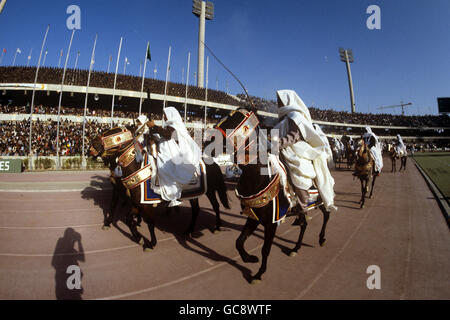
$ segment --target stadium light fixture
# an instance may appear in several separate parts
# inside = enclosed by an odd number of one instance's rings
[[[192,13],[198,17],[199,17],[199,27],[198,50],[198,58],[197,75],[198,73],[197,82],[197,86],[203,89],[204,85],[204,52],[205,30],[205,20],[213,20],[214,16],[214,7],[213,3],[199,0],[193,0]]]
[[[339,50],[340,60],[346,63],[348,78],[350,92],[351,106],[352,113],[356,112],[355,111],[355,107],[354,96],[352,80],[351,74],[350,63],[354,62],[353,54],[351,49],[347,49],[339,48]]]

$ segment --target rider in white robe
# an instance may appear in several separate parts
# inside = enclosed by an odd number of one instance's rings
[[[397,141],[396,152],[405,156],[407,155],[407,151],[406,146],[405,146],[401,137],[398,133],[397,135]]]
[[[327,165],[328,147],[323,138],[313,126],[311,117],[308,109],[299,96],[293,90],[277,90],[280,122],[274,128],[279,130],[281,157],[289,172],[290,180],[293,185],[296,194],[298,198],[301,209],[305,210],[308,197],[308,190],[315,184],[324,203],[326,210],[337,209],[334,205],[334,180],[330,173]]]
[[[366,127],[366,132],[363,136],[363,137],[366,142],[370,146],[369,141],[372,136],[375,142],[374,145],[370,147],[370,150],[372,156],[374,160],[375,166],[375,172],[380,173],[383,166],[383,162],[381,150],[381,146],[377,136],[373,133],[370,127]]]
[[[178,200],[181,196],[183,186],[188,184],[200,176],[201,149],[192,138],[189,134],[178,111],[173,107],[168,107],[164,109],[165,120],[162,129],[172,137],[165,135],[160,131],[162,138],[158,145],[158,150],[156,162],[158,171],[158,185],[156,185],[156,179],[152,179],[152,188],[156,193],[160,194],[163,200],[170,201],[169,206],[175,206],[182,203]],[[151,131],[154,133],[154,126]]]

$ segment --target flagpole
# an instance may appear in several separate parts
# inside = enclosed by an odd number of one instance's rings
[[[168,76],[170,67],[170,62],[171,50],[171,46],[169,46],[168,63],[167,62],[166,74],[165,87],[164,94],[163,111],[164,112],[165,107],[166,103],[167,89]],[[163,124],[164,122],[164,118],[162,114]]]
[[[116,63],[116,67],[114,81],[113,93],[112,100],[111,119],[111,129],[113,125],[114,101],[115,95],[115,90],[116,86],[117,76],[119,64],[120,55],[123,38],[124,37],[121,37],[120,42],[117,58]]]
[[[80,54],[78,50],[78,52],[76,58],[74,69],[75,70],[76,70],[78,61],[78,58]]]
[[[57,150],[57,169],[61,168],[60,167],[60,162],[59,141],[60,121],[60,114],[61,106],[65,76],[67,66],[71,48],[72,42],[74,35],[76,29],[74,28],[72,32],[66,57],[63,73],[60,91],[59,102],[58,106],[57,127],[57,135],[56,139],[57,145],[56,152]]]
[[[31,59],[32,52],[32,48],[31,47],[30,53],[28,57],[27,67],[28,67]]]
[[[32,96],[31,106],[30,110],[29,139],[29,169],[31,170],[33,169],[32,154],[32,124],[32,120],[34,105],[35,91],[38,75],[43,48],[44,48],[47,36],[49,30],[49,26],[48,24],[46,31],[43,41],[36,71],[33,89]]]
[[[82,143],[82,155],[83,169],[86,169],[85,150],[85,131],[86,117],[87,109],[88,97],[88,93],[90,82],[90,78],[93,66],[95,62],[94,60],[95,58],[95,50],[96,46],[97,38],[98,35],[96,34],[94,42],[94,44],[92,52],[90,65],[86,89],[85,101],[84,112],[83,126]]]
[[[184,117],[184,121],[186,124],[187,110],[187,106],[188,88],[189,77],[190,61],[190,52],[188,52],[188,63],[187,68],[186,81],[185,98],[185,108]]]
[[[44,57],[42,66],[44,67],[45,65],[46,57],[48,53],[48,50],[46,50]]]
[[[141,115],[142,101],[143,100],[142,97],[144,85],[145,76],[147,60],[147,55],[149,48],[149,42],[147,42],[147,48],[145,54],[144,61],[145,59],[144,64],[142,77],[141,88],[140,102],[139,107],[139,116]]]
[[[112,59],[112,55],[109,56],[108,64],[107,73],[109,73],[110,67],[110,63]]]
[[[207,111],[207,104],[208,86],[208,71],[209,61],[209,57],[207,56],[206,73],[206,80],[205,97],[205,104],[204,108],[205,114],[204,113],[205,120],[204,118],[205,129],[206,131],[206,127]]]
[[[58,64],[58,68],[60,68],[61,59],[63,54],[63,49],[61,49],[59,60]]]
[[[1,65],[3,58],[4,53],[4,49],[3,48],[2,53],[0,59],[0,65]]]
[[[18,52],[18,50],[16,50],[14,57],[12,66],[15,66],[16,57]]]

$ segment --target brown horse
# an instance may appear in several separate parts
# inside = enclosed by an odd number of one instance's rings
[[[357,156],[355,165],[355,169],[353,175],[359,178],[361,183],[361,188],[362,196],[360,202],[360,208],[363,208],[365,204],[366,193],[369,191],[369,184],[371,181],[371,188],[369,198],[373,197],[372,196],[374,186],[377,175],[375,171],[374,165],[374,161],[370,152],[369,144],[368,146],[362,138],[358,143],[359,147],[356,153]]]
[[[394,144],[388,144],[388,150],[389,156],[391,160],[392,166],[391,172],[396,172],[396,160],[400,160],[401,165],[399,171],[399,173],[403,167],[404,171],[406,170],[407,155],[406,154],[397,152],[397,149]]]
[[[100,155],[104,160],[105,158],[114,159],[121,158],[125,153],[130,154],[130,160],[120,165],[124,179],[141,170],[141,164],[136,157],[135,139],[106,150],[104,140],[122,133],[128,130],[123,128],[114,128],[107,131],[92,141],[90,151],[90,155],[95,158]],[[222,173],[219,166],[215,163],[206,165],[207,190],[206,194],[211,203],[216,214],[216,226],[215,231],[221,231],[221,223],[219,206],[215,194],[217,192],[224,207],[229,208],[228,199],[226,193],[226,189]],[[152,250],[156,245],[157,241],[154,230],[155,224],[156,205],[141,204],[141,188],[137,186],[132,188],[128,188],[133,208],[131,214],[139,214],[148,226],[151,238],[150,242],[144,238],[144,251]],[[198,202],[198,198],[189,199],[192,209],[192,217],[188,228],[184,234],[189,235],[193,233],[195,225],[200,209]],[[133,224],[129,226],[135,240],[139,242],[142,238]],[[167,205],[164,202],[160,205]]]
[[[259,260],[257,256],[248,254],[244,247],[244,244],[248,237],[255,231],[259,224],[262,224],[264,228],[264,244],[262,248],[262,260],[261,265],[257,273],[250,278],[251,284],[260,282],[262,277],[267,268],[267,263],[271,248],[278,224],[273,222],[274,206],[273,200],[278,198],[281,203],[287,201],[283,193],[280,189],[280,183],[277,179],[277,175],[270,176],[262,174],[262,169],[267,169],[267,164],[262,161],[260,152],[257,152],[255,160],[250,162],[249,147],[252,145],[267,146],[268,142],[259,136],[259,120],[257,120],[256,114],[245,109],[238,109],[222,120],[216,127],[227,139],[233,143],[236,151],[244,147],[245,153],[245,162],[238,164],[242,171],[237,185],[236,192],[238,197],[241,201],[241,206],[244,212],[248,217],[245,225],[242,230],[240,235],[236,241],[235,245],[243,261],[249,263],[257,263]],[[298,221],[301,228],[298,240],[294,247],[286,252],[289,256],[295,256],[302,244],[302,241],[307,225],[305,214],[297,212],[297,208],[293,208],[293,215],[299,214]],[[236,147],[234,140],[235,136],[226,134],[227,130],[240,133],[238,128],[243,128],[244,131],[255,130],[256,136],[246,138],[242,142],[242,146]],[[319,238],[320,245],[323,246],[325,242],[325,231],[329,215],[322,204],[319,208],[323,213],[323,223]],[[247,124],[247,120],[256,125],[253,128]]]

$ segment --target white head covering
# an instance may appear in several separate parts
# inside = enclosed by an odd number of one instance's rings
[[[141,125],[146,123],[148,120],[147,116],[146,116],[142,114],[136,119],[140,122]]]
[[[164,122],[164,127],[171,127],[177,130],[183,130],[187,132],[187,130],[179,113],[176,108],[172,107],[168,107],[164,109],[164,113],[167,119],[168,120]]]
[[[182,190],[181,185],[188,184],[191,180],[196,172],[200,174],[201,149],[192,138],[189,134],[178,111],[173,107],[168,107],[163,110],[168,120],[164,122],[164,127],[172,127],[176,132],[178,142],[172,139],[162,141],[159,145],[159,150],[157,158],[158,174],[160,186],[155,185],[156,178],[152,180],[152,187],[156,193],[160,193],[163,199],[167,201],[172,201],[180,198]]]
[[[314,180],[327,210],[334,208],[334,181],[327,167],[328,147],[327,140],[314,127],[312,123],[312,119],[308,109],[300,97],[292,90],[278,90],[277,95],[282,105],[278,110],[280,120],[284,117],[273,129],[279,129],[282,136],[287,132],[288,123],[290,118],[295,123],[301,132],[303,140],[296,142],[296,143],[281,150],[285,163],[289,170],[292,182],[296,187],[307,191],[312,185]]]
[[[312,117],[311,119],[310,113],[307,107],[301,98],[299,97],[295,91],[291,90],[278,90],[277,95],[281,102],[282,102],[283,106],[278,109],[280,118],[292,111],[297,111],[301,112],[306,119],[310,122],[312,122]]]

